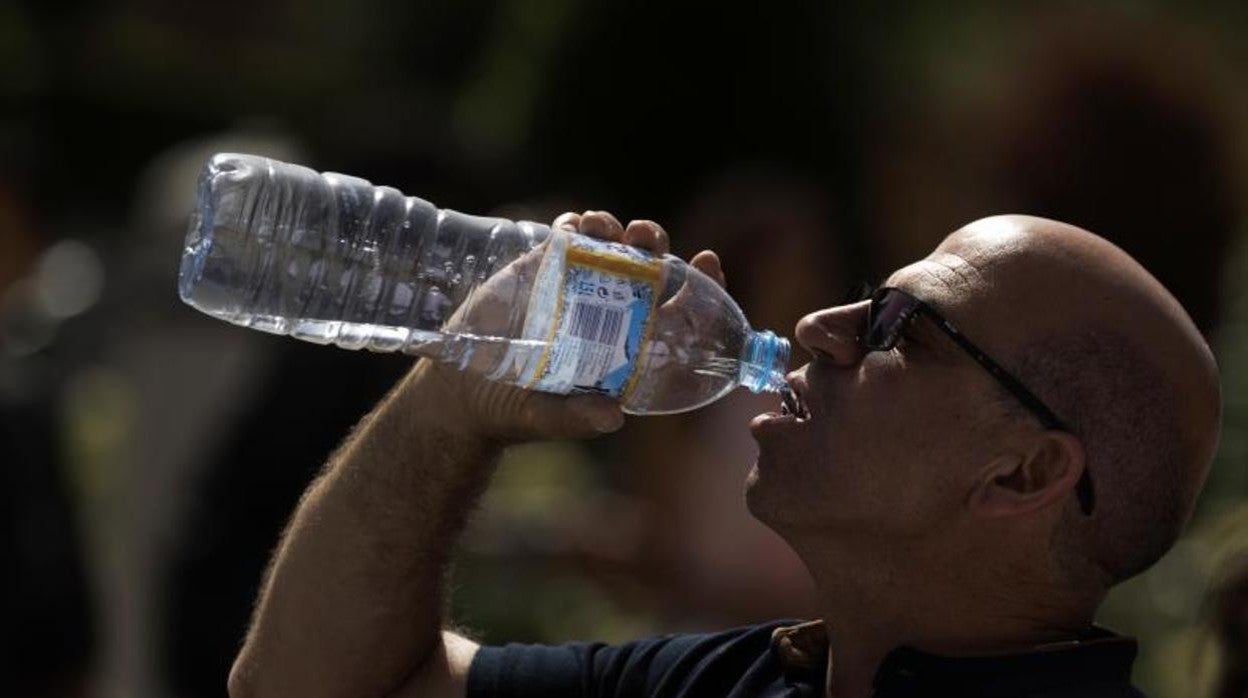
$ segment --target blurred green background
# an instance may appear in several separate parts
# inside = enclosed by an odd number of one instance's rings
[[[849,284],[919,258],[952,229],[988,213],[1031,212],[1086,226],[1127,248],[1178,295],[1217,348],[1226,404],[1221,450],[1190,532],[1156,568],[1113,593],[1100,621],[1142,639],[1135,680],[1153,696],[1207,695],[1228,660],[1216,639],[1248,623],[1248,279],[1245,201],[1248,154],[1248,6],[1241,2],[963,3],[716,3],[539,1],[171,2],[0,3],[0,439],[3,559],[17,561],[0,659],[13,696],[220,696],[267,558],[299,494],[335,445],[409,365],[408,359],[327,349],[217,324],[178,303],[174,281],[197,169],[213,151],[254,152],[367,178],[460,210],[548,220],[562,210],[603,209],[665,223],[677,254],[719,249],[734,293],[756,326],[787,333],[801,314],[836,301]],[[620,433],[589,443],[534,444],[510,452],[458,555],[455,616],[485,641],[623,640],[645,633],[719,627],[811,612],[809,583],[793,555],[744,513],[740,487],[754,450],[743,423],[770,400],[739,394],[691,415],[634,420]]]

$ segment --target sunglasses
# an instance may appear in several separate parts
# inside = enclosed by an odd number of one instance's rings
[[[858,339],[867,351],[886,351],[894,348],[913,320],[921,316],[926,316],[959,347],[989,373],[1005,389],[1036,417],[1046,429],[1070,432],[1063,422],[1037,397],[1018,380],[969,340],[944,317],[927,303],[899,289],[887,287],[877,289],[869,284],[859,284],[850,294],[846,304],[870,300],[865,331]],[[1074,491],[1084,515],[1091,515],[1094,505],[1094,493],[1088,470],[1086,466]]]

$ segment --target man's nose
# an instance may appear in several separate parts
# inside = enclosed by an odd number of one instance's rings
[[[805,349],[816,356],[824,357],[836,365],[849,366],[859,362],[865,353],[858,338],[865,324],[870,301],[863,301],[855,303],[828,308],[808,314],[796,323],[795,338]]]

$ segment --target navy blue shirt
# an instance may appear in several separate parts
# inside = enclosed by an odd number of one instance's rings
[[[755,698],[802,698],[822,696],[826,674],[826,636],[821,622],[778,621],[711,634],[669,635],[615,645],[579,643],[551,646],[513,644],[480,648],[469,672],[468,698],[690,698],[694,697]],[[1101,629],[1092,629],[1081,639],[1035,647],[1032,651],[969,657],[945,657],[899,647],[885,658],[875,678],[876,698],[935,696],[1027,697],[1038,698],[1093,697],[1138,698],[1143,695],[1130,685],[1130,671],[1136,652],[1136,642]]]

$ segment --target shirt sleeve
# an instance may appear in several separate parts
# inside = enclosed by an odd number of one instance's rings
[[[622,698],[636,696],[682,696],[695,686],[712,693],[697,691],[697,695],[728,695],[734,685],[753,669],[758,669],[759,658],[769,656],[770,627],[756,626],[712,634],[662,636],[616,645],[597,643],[572,643],[561,645],[526,645],[484,646],[477,652],[469,672],[467,698]]]

